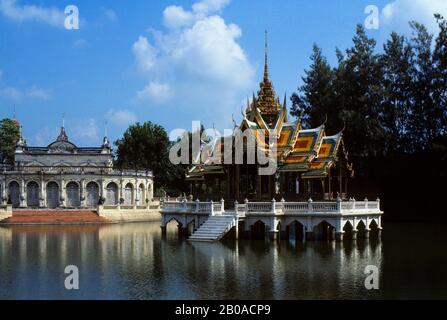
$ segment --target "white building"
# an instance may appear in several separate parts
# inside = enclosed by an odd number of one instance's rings
[[[131,170],[120,170],[113,168],[112,151],[106,136],[101,147],[78,147],[69,140],[63,125],[57,139],[46,147],[28,147],[21,137],[16,146],[14,165],[0,166],[0,206],[10,204],[15,208],[96,208],[100,205],[111,208],[141,209],[148,208],[153,196],[153,176],[151,171]]]

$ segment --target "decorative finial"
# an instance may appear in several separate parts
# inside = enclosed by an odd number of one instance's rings
[[[65,113],[66,112],[62,113],[62,128],[66,127],[65,126]]]
[[[108,135],[108,122],[109,121],[105,120],[105,130],[104,128],[105,132],[105,137],[109,136]]]
[[[265,57],[264,74],[264,80],[267,80],[268,78],[268,34],[266,29],[265,31]]]

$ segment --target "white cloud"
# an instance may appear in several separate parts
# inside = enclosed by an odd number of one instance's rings
[[[110,21],[112,22],[116,22],[118,19],[118,17],[115,11],[111,9],[103,8],[102,9],[103,13],[106,18]]]
[[[437,32],[437,27],[436,22],[433,16],[435,13],[439,13],[447,17],[447,0],[396,0],[389,3],[382,9],[381,16],[381,23],[385,28],[400,32],[404,30],[408,30],[408,22],[414,20],[424,24],[432,32]]]
[[[73,46],[77,48],[83,48],[87,46],[88,46],[88,42],[84,39],[80,38],[82,39],[78,39],[73,42]]]
[[[90,118],[83,121],[78,121],[73,128],[73,134],[76,139],[81,139],[91,141],[95,141],[95,143],[98,139],[98,130],[95,119],[91,118]]]
[[[39,87],[34,85],[26,89],[22,89],[8,85],[2,81],[3,72],[0,69],[0,97],[1,97],[17,101],[21,101],[25,99],[35,99],[48,100],[52,98],[52,93],[48,90]]]
[[[65,16],[64,12],[54,7],[46,7],[26,4],[20,5],[17,0],[0,0],[0,12],[6,17],[10,19],[18,22],[33,21],[46,23],[52,26],[59,27],[64,27]]]
[[[113,125],[122,126],[126,126],[131,124],[137,122],[137,118],[135,114],[132,112],[126,109],[121,109],[117,110],[113,109],[110,109],[106,114],[106,118],[109,123]]]
[[[161,83],[157,81],[151,81],[145,88],[137,92],[137,99],[141,100],[142,99],[146,99],[148,98],[157,102],[161,102],[166,101],[172,96],[172,91],[169,85],[165,83]]]
[[[194,119],[215,118],[217,122],[225,116],[231,121],[231,113],[239,109],[238,102],[252,90],[255,84],[254,79],[255,71],[238,41],[242,35],[242,31],[238,25],[226,22],[220,13],[230,1],[226,0],[204,0],[194,3],[190,9],[172,5],[165,8],[163,12],[163,22],[166,29],[151,31],[151,37],[140,35],[133,45],[133,51],[139,71],[147,77],[147,85],[137,93],[137,98],[151,99],[155,103],[165,102],[167,98],[175,99],[175,107],[180,108]]]
[[[133,44],[133,52],[136,58],[138,66],[141,71],[148,71],[152,69],[156,61],[157,51],[154,47],[149,44],[147,38],[140,36],[138,40]]]
[[[44,100],[48,100],[52,97],[51,96],[50,92],[44,89],[34,86],[33,86],[25,93],[26,97],[40,99]]]

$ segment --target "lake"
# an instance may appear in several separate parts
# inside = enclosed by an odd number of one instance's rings
[[[385,224],[381,239],[376,238],[352,240],[346,239],[342,242],[317,242],[297,243],[286,241],[239,240],[220,243],[195,243],[178,239],[175,226],[169,225],[166,237],[162,237],[159,223],[130,223],[126,224],[69,226],[22,226],[0,227],[0,299],[283,299],[410,299],[447,298],[447,280],[446,225],[410,224]],[[67,276],[64,272],[66,265],[76,265],[79,271],[79,290],[67,290],[63,284]],[[364,283],[367,276],[364,271],[368,265],[375,265],[379,271],[379,290],[366,290]]]

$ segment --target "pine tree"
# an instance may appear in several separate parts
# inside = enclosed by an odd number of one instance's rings
[[[435,73],[434,74],[434,95],[435,105],[438,109],[440,116],[438,120],[439,131],[439,135],[447,135],[447,22],[441,15],[437,14],[435,15],[439,28],[439,33],[436,39],[435,48],[433,54],[433,60]]]
[[[405,36],[400,36],[393,32],[390,37],[384,45],[384,51],[380,58],[382,69],[383,100],[381,121],[386,135],[386,153],[407,152],[412,148],[412,141],[408,137],[408,117],[411,107],[412,65],[412,48],[406,41]]]
[[[298,88],[298,92],[294,93],[291,97],[292,103],[291,114],[298,117],[302,115],[303,125],[306,127],[315,127],[321,125],[327,115],[331,120],[331,125],[336,128],[338,124],[337,120],[338,114],[334,104],[334,95],[332,86],[334,78],[333,71],[323,54],[321,49],[315,43],[313,47],[313,52],[310,58],[312,62],[308,70],[305,70],[305,76],[302,77],[303,85]],[[338,129],[342,128],[338,125]]]

